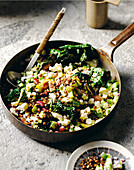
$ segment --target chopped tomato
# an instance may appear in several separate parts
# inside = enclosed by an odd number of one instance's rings
[[[38,76],[38,77],[42,77],[42,76],[41,72]]]
[[[37,78],[34,78],[33,81],[36,85],[40,82],[39,81]]]
[[[36,103],[40,105],[42,108],[44,105],[43,101],[37,101]]]
[[[60,126],[62,127],[59,127],[59,131],[62,132],[65,130],[64,126]]]

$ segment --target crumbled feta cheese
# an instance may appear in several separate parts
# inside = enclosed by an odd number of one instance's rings
[[[21,87],[25,84],[21,83],[20,82],[19,87]]]
[[[88,107],[85,109],[87,112],[88,113],[90,113],[90,107]]]
[[[123,168],[122,165],[122,161],[120,160],[114,160],[113,163],[113,168],[118,169],[122,169]]]
[[[112,165],[112,157],[108,157],[107,159],[106,157],[106,161],[104,166],[104,170],[111,169]],[[110,156],[110,155],[109,154],[109,156]]]
[[[80,130],[82,129],[78,126],[75,126],[74,129],[76,131]]]
[[[39,115],[39,116],[42,120],[45,114],[42,110]]]
[[[112,88],[115,89],[117,87],[117,83],[115,82],[116,83],[112,84]]]
[[[63,75],[63,73],[62,72],[58,72],[58,78],[62,77]]]
[[[113,100],[114,103],[118,103],[117,102],[119,98],[119,96],[115,96]]]
[[[36,96],[36,92],[32,92],[32,95],[35,96]]]
[[[71,63],[70,62],[69,66],[65,66],[64,68],[64,72],[67,72],[72,71],[73,67]]]
[[[94,98],[90,98],[89,100],[89,104],[94,104]]]
[[[71,72],[74,74],[79,71],[78,70],[78,69],[76,69]]]
[[[39,74],[42,74],[43,75],[47,73],[45,70],[41,70]]]
[[[51,113],[54,118],[59,118],[57,119],[62,120],[62,115],[58,113],[55,112],[51,112]]]
[[[31,92],[28,92],[27,95],[28,98],[30,98],[31,94]]]
[[[82,73],[89,75],[90,75],[91,71],[87,70],[83,70],[85,71],[82,71]]]
[[[70,120],[65,117],[67,116],[63,116],[61,121],[60,119],[59,121],[57,122],[62,124],[60,125],[67,126],[70,122]]]
[[[84,104],[82,99],[79,100],[80,104]]]
[[[95,103],[94,103],[97,108],[100,107],[100,102],[99,101],[95,101]]]
[[[26,121],[29,122],[30,122],[30,118],[26,118]]]
[[[117,92],[113,92],[114,97],[115,96],[119,95],[119,93]]]
[[[109,107],[108,103],[103,100],[101,102],[101,106],[105,109],[107,109]]]
[[[100,92],[98,93],[103,95],[104,94],[109,95],[111,91],[105,88],[106,87],[101,87],[99,91]]]
[[[38,122],[38,118],[33,116],[31,116],[30,119],[34,122]],[[32,123],[32,122],[31,121],[31,123]]]
[[[37,88],[34,90],[37,92],[39,92],[39,89]]]
[[[31,69],[33,72],[37,71],[36,66]]]
[[[27,78],[23,76],[22,78],[21,76],[21,81],[24,82],[24,80]]]
[[[20,105],[15,109],[21,110],[19,111],[24,111],[28,108],[28,104],[26,103],[24,103]]]
[[[54,102],[56,98],[56,94],[54,93],[49,93],[49,98]]]
[[[63,102],[72,102],[73,100],[74,99],[69,97],[65,97],[60,100]]]
[[[92,77],[96,77],[98,74],[97,73],[93,73]]]
[[[62,72],[62,68],[63,69],[61,62],[60,64],[56,63],[53,67],[51,66],[50,65],[49,70],[53,72],[57,71],[58,72]]]
[[[91,125],[95,123],[95,121],[90,118],[86,119],[86,124],[87,124]]]
[[[54,73],[53,72],[49,72],[46,77],[46,79],[53,78],[54,77]],[[42,79],[42,81],[43,81],[43,80]]]
[[[33,71],[28,71],[27,70],[26,75],[33,75]]]
[[[108,95],[107,94],[103,94],[102,97],[102,98],[107,99]]]
[[[70,98],[74,98],[73,91],[72,91],[68,93],[68,97]]]
[[[83,119],[84,120],[88,118],[87,113],[83,113],[82,115],[81,113],[80,119]]]
[[[11,106],[17,106],[18,105],[18,101],[14,101],[16,102],[11,102]]]
[[[71,129],[75,127],[74,126],[72,123],[70,127]]]
[[[87,119],[89,114],[91,113],[90,108],[91,107],[87,107],[87,108],[80,111],[80,119],[84,119],[83,120]]]
[[[10,108],[10,112],[16,116],[18,116],[18,114],[15,110],[15,108]]]

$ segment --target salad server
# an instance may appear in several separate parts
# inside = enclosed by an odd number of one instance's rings
[[[31,69],[36,62],[38,58],[43,50],[48,41],[54,32],[59,23],[64,15],[66,10],[67,9],[63,7],[56,17],[49,29],[45,36],[43,40],[39,45],[36,50],[34,55],[27,66],[24,72],[31,70]],[[12,71],[8,71],[6,75],[6,77],[7,81],[15,87],[16,87],[16,80],[20,78],[21,78],[22,74],[21,76],[21,73],[16,72]]]

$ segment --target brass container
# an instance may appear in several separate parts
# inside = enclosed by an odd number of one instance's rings
[[[103,0],[98,1],[92,0],[86,0],[86,21],[87,25],[93,28],[102,28],[107,23],[108,17],[108,2],[107,2]]]

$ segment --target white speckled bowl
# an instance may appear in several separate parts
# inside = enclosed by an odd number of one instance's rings
[[[66,170],[80,170],[80,164],[82,159],[86,158],[90,155],[92,155],[92,152],[96,153],[107,152],[105,153],[110,153],[111,155],[120,159],[124,159],[125,160],[124,164],[125,168],[125,170],[133,170],[134,164],[134,157],[130,151],[129,151],[124,147],[116,143],[109,141],[94,141],[96,142],[91,142],[84,145],[75,150],[71,155],[68,161],[66,166]]]

